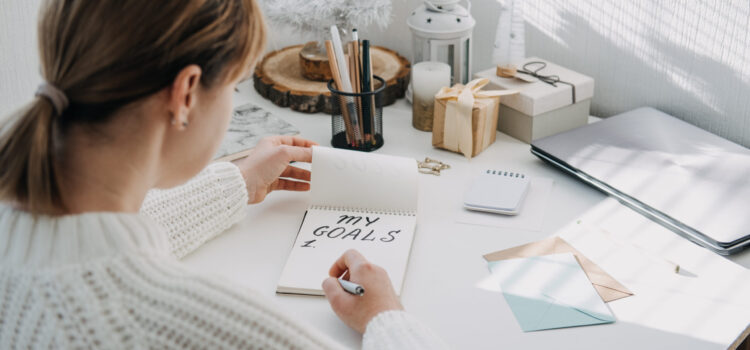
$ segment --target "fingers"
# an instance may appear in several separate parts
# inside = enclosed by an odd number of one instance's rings
[[[296,161],[305,162],[309,163],[312,162],[312,148],[301,147],[295,146],[288,145],[284,146],[280,146],[282,151],[284,152],[288,161]]]
[[[304,147],[308,148],[318,144],[316,142],[299,137],[295,136],[281,135],[283,136],[276,136],[276,140],[281,144],[286,145],[300,147]]]
[[[340,257],[337,260],[332,266],[329,271],[329,276],[335,277],[339,277],[345,272],[355,267],[360,264],[366,263],[367,261],[357,250],[349,249]]]
[[[324,280],[322,284],[322,288],[327,297],[329,295],[329,299],[333,296],[345,291],[342,288],[336,277],[329,277]]]
[[[352,295],[345,291],[336,277],[327,277],[322,284],[322,288],[325,295],[332,308],[337,314],[346,313],[350,313],[352,308],[351,306],[347,306],[352,300]]]
[[[296,180],[309,181],[311,180],[311,171],[303,169],[290,165],[281,173],[280,177],[296,179]]]
[[[277,179],[271,186],[271,191],[279,190],[294,191],[309,191],[310,187],[310,183],[283,179]]]
[[[302,181],[311,181],[311,171],[288,165],[281,174],[278,179],[271,184],[270,191],[280,190],[295,191],[308,191],[310,188],[310,184]],[[295,181],[300,179],[301,181]],[[290,179],[283,179],[288,178]]]
[[[266,149],[274,149],[284,155],[285,160],[288,162],[295,161],[308,162],[308,163],[312,161],[312,146],[319,145],[316,142],[299,137],[284,135],[264,137],[255,148],[257,149],[261,148]]]

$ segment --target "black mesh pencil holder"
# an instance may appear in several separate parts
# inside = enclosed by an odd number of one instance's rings
[[[371,92],[349,93],[338,90],[334,80],[328,81],[328,88],[331,92],[332,104],[332,135],[331,146],[338,148],[370,152],[380,148],[384,144],[382,123],[383,93],[386,85],[384,80],[377,76],[373,76],[375,89]]]

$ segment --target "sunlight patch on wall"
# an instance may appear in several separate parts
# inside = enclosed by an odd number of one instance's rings
[[[750,61],[747,48],[750,37],[750,3],[736,0],[711,3],[700,1],[661,2],[641,0],[633,1],[576,1],[526,0],[524,13],[527,24],[527,52],[531,55],[539,55],[594,77],[597,83],[592,113],[606,116],[644,105],[655,106],[703,128],[746,145],[750,144],[750,114],[747,97],[750,93]]]

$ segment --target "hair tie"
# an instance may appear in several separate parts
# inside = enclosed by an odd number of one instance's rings
[[[63,111],[68,107],[69,101],[64,92],[55,86],[45,81],[44,83],[40,84],[34,96],[41,96],[47,98],[51,103],[55,111],[58,116],[62,115]]]

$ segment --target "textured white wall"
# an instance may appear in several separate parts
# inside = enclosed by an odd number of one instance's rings
[[[750,32],[750,2],[745,0],[697,1],[600,1],[594,0],[580,1],[527,0],[526,15],[527,53],[544,57],[594,77],[596,81],[595,97],[592,101],[592,114],[608,116],[641,106],[652,106],[750,148]]]
[[[619,1],[585,0],[573,1],[525,0],[527,54],[546,58],[594,77],[597,83],[591,113],[605,117],[643,105],[653,106],[750,148],[750,44],[750,2],[742,0],[664,2],[656,0]],[[36,15],[40,0],[0,0],[0,115],[4,115],[30,99],[39,80],[36,47]],[[477,21],[474,36],[473,67],[475,71],[491,67],[491,53],[500,5],[497,0],[473,0],[472,13]],[[396,50],[411,60],[410,32],[404,20],[422,0],[393,0],[393,23],[384,31],[375,26],[360,29],[362,36]],[[310,39],[282,28],[272,27],[269,51]]]
[[[41,0],[0,0],[0,117],[4,116],[31,100],[38,84],[40,82],[36,34],[36,19]]]

